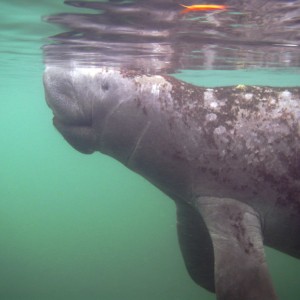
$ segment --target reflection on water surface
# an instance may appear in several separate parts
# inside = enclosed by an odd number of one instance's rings
[[[300,67],[300,1],[280,1],[244,0],[214,1],[228,6],[228,10],[206,11],[198,11],[182,14],[181,0],[141,0],[139,1],[110,1],[106,2],[66,1],[67,5],[79,8],[77,13],[63,13],[51,15],[44,18],[48,22],[63,26],[63,32],[51,37],[51,44],[44,47],[45,59],[46,63],[64,64],[68,62],[87,65],[128,67],[149,72],[172,72],[179,69],[240,69],[258,67]],[[80,13],[81,8],[90,9],[90,13]],[[188,1],[184,4],[195,4],[194,1]]]

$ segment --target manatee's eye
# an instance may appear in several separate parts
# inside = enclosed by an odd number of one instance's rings
[[[109,88],[109,86],[108,82],[105,82],[101,84],[101,87],[103,91],[107,91]]]

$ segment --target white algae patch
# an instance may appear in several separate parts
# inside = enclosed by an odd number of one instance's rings
[[[250,101],[248,100],[252,100],[253,96],[253,94],[251,93],[246,93],[244,96],[245,100]]]
[[[287,90],[283,91],[279,96],[279,99],[282,100],[291,100],[292,96],[291,92]]]
[[[215,108],[219,105],[217,104],[213,89],[206,89],[206,91],[204,93],[204,105],[208,107]]]
[[[213,113],[210,113],[206,115],[206,121],[211,122],[216,120],[217,119],[217,115]]]

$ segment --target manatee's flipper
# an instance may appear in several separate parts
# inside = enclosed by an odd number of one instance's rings
[[[214,252],[215,280],[215,289],[218,300],[272,300],[277,299],[269,276],[265,259],[260,220],[258,214],[248,205],[235,200],[226,198],[201,197],[197,199],[197,208],[202,216],[206,224],[212,240]]]
[[[192,207],[184,203],[180,204],[177,204],[177,227],[179,243],[186,267],[192,279],[198,284],[211,292],[215,292],[214,283],[214,262],[212,242],[205,224],[200,214]]]

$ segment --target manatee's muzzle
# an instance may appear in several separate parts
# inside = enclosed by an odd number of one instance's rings
[[[44,74],[44,85],[46,102],[53,112],[54,117],[53,119],[53,123],[56,128],[75,149],[86,154],[94,152],[96,140],[96,138],[92,124],[92,105],[90,100],[83,97],[83,95],[78,95],[76,88],[78,89],[77,85],[73,83],[69,73],[57,68],[47,68]]]
[[[47,68],[44,74],[43,81],[44,85],[46,102],[53,112],[54,116],[62,123],[75,126],[92,126],[92,102],[84,93],[84,89],[80,88],[79,83],[74,82],[71,73],[62,69],[56,68]],[[82,91],[83,89],[83,93],[79,93]]]

